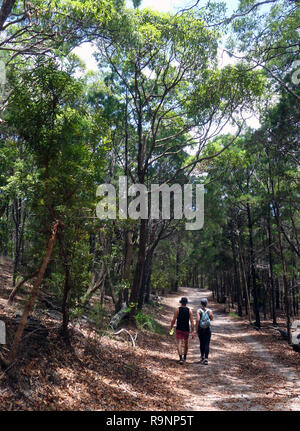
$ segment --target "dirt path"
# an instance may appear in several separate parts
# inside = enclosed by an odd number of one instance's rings
[[[0,373],[0,410],[42,410],[145,411],[258,410],[300,410],[300,368],[297,362],[300,356],[291,352],[278,355],[278,351],[288,347],[285,342],[275,337],[276,347],[272,344],[272,336],[264,337],[263,331],[259,334],[241,319],[236,320],[222,313],[223,306],[209,301],[215,316],[212,327],[211,353],[208,366],[199,364],[199,344],[198,337],[191,341],[187,363],[182,366],[177,363],[175,336],[169,337],[168,330],[174,309],[179,304],[180,296],[188,296],[193,313],[200,306],[200,298],[210,294],[195,289],[183,288],[177,293],[163,299],[164,308],[150,307],[156,318],[164,327],[164,333],[160,334],[139,329],[136,350],[127,337],[113,338],[109,335],[100,335],[93,331],[88,323],[83,323],[72,337],[73,353],[60,340],[60,335],[53,328],[57,328],[58,320],[49,316],[44,307],[35,309],[35,315],[49,330],[48,341],[43,344],[37,339],[24,344],[18,365],[18,380],[14,384],[8,383],[5,373]],[[16,314],[22,309],[19,299],[14,306],[7,308],[6,301],[11,289],[12,266],[0,263],[0,320],[4,320],[15,330],[13,324]],[[22,301],[26,296],[19,295]]]
[[[180,389],[186,401],[184,409],[191,411],[206,410],[238,410],[242,411],[277,410],[300,410],[300,377],[296,369],[278,362],[262,344],[249,334],[243,322],[238,322],[217,310],[218,306],[210,302],[210,306],[214,311],[215,320],[212,325],[212,332],[211,351],[208,367],[199,363],[199,344],[198,337],[190,341],[190,349],[187,362],[184,366],[184,380]],[[163,301],[170,307],[177,307],[180,296],[187,296],[189,300],[189,306],[193,309],[194,315],[200,304],[200,298],[207,295],[210,300],[211,294],[207,292],[200,293],[198,289],[181,288],[178,297],[167,298]]]

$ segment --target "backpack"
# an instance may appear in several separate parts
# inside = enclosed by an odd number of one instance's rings
[[[211,310],[207,309],[207,310],[200,309],[200,315],[199,328],[206,328],[210,327],[210,322],[209,311]]]

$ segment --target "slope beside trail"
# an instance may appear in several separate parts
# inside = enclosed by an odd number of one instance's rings
[[[169,297],[164,299],[164,304],[173,309],[178,306],[178,302],[181,296],[187,296],[189,301],[188,305],[193,311],[195,317],[196,311],[200,306],[201,297],[206,296],[209,300],[209,306],[214,312],[214,320],[212,324],[211,352],[208,365],[199,364],[199,342],[197,336],[190,340],[190,348],[187,361],[183,366],[178,365],[179,380],[176,388],[183,396],[185,410],[235,410],[246,411],[281,410],[300,411],[300,381],[299,368],[280,362],[275,358],[267,347],[252,334],[246,322],[234,320],[221,311],[221,307],[213,302],[211,292],[197,290],[190,288],[181,288],[178,296]]]

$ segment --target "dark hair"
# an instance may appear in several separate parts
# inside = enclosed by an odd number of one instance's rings
[[[209,301],[205,298],[204,298],[202,299],[201,300],[201,305],[206,306],[208,302]]]
[[[186,297],[182,297],[180,301],[179,302],[183,304],[187,304],[188,303],[188,299]]]

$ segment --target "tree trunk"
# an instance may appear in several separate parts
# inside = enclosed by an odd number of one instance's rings
[[[10,305],[11,305],[16,295],[23,284],[28,281],[34,277],[38,274],[38,271],[35,271],[35,272],[29,275],[24,277],[23,280],[16,285],[10,294],[10,295],[7,302],[9,306]]]
[[[14,222],[15,228],[15,236],[14,240],[15,244],[14,255],[13,280],[13,287],[14,287],[16,283],[16,279],[19,267],[20,258],[20,254],[22,242],[22,231],[21,227],[22,215],[22,202],[20,198],[16,197],[15,198],[12,205],[12,217]]]
[[[243,314],[242,311],[242,298],[240,280],[238,272],[238,269],[236,255],[236,251],[235,240],[233,231],[231,231],[231,243],[233,256],[234,270],[234,283],[237,296],[238,310],[238,314],[241,318]]]
[[[247,279],[245,266],[241,248],[240,237],[238,233],[238,247],[240,259],[240,262],[243,276],[245,289],[246,296],[247,308],[249,322],[252,326],[251,306],[250,301],[250,296]]]
[[[71,289],[70,278],[70,268],[68,264],[66,264],[65,267],[65,279],[64,290],[62,306],[62,312],[63,318],[61,330],[61,333],[66,342],[69,343],[68,322],[69,324],[69,314],[68,299],[69,293]]]
[[[124,244],[125,251],[124,249],[125,258],[123,274],[123,280],[128,282],[129,284],[130,276],[130,270],[132,261],[133,249],[132,232],[130,231],[126,231],[125,234],[125,246]],[[116,303],[115,308],[116,313],[118,313],[122,307],[122,304],[125,302],[128,306],[128,287],[125,288],[119,292],[118,299]]]
[[[131,305],[130,319],[134,324],[135,320],[135,315],[142,281],[144,269],[146,249],[147,233],[147,220],[142,219],[140,222],[140,232],[139,245],[138,256],[135,273],[129,302],[130,307]]]
[[[149,271],[147,275],[145,291],[145,303],[149,303],[150,297],[151,282],[152,266],[153,260],[153,256],[152,254],[151,259],[149,265]]]
[[[253,300],[255,319],[255,326],[259,328],[261,327],[258,300],[258,293],[256,276],[255,263],[254,255],[253,238],[253,225],[251,217],[251,213],[249,204],[247,202],[247,210],[248,222],[249,234],[250,256],[251,278],[252,276],[252,286]]]
[[[85,306],[88,302],[91,297],[98,288],[102,286],[102,285],[105,281],[106,277],[105,267],[103,263],[101,268],[100,275],[99,274],[97,278],[97,281],[93,275],[93,277],[92,282],[88,289],[84,295],[81,301],[82,306]]]
[[[271,223],[270,210],[269,208],[267,219],[268,244],[269,269],[269,277],[271,300],[272,308],[272,312],[273,326],[277,326],[276,309],[276,296],[274,283],[273,268],[272,244],[272,238]]]
[[[289,345],[291,342],[291,328],[290,309],[289,286],[288,280],[287,277],[287,271],[286,262],[283,249],[281,231],[281,223],[280,210],[278,204],[275,204],[274,207],[276,218],[277,229],[279,245],[281,259],[283,271],[284,294],[284,299],[286,316],[287,332]]]
[[[177,292],[179,287],[179,277],[180,259],[179,244],[176,244],[176,255],[175,272],[175,282],[174,287],[172,290],[172,291]],[[193,288],[194,286],[194,281],[193,283]]]
[[[146,290],[147,284],[150,285],[151,270],[152,264],[152,258],[154,250],[150,249],[146,256],[144,267],[143,276],[140,292],[139,291],[138,309],[142,309],[144,302],[144,298]]]
[[[18,348],[24,329],[26,325],[28,316],[32,309],[35,301],[38,290],[42,282],[44,274],[51,257],[53,250],[54,243],[58,228],[60,226],[60,222],[58,221],[53,225],[51,236],[48,242],[47,251],[42,264],[40,268],[36,279],[34,283],[32,291],[29,299],[24,309],[20,324],[17,329],[9,355],[9,363],[11,363],[15,360],[17,353]]]
[[[0,12],[0,31],[2,31],[3,27],[13,8],[16,1],[17,0],[4,0],[1,7]]]

